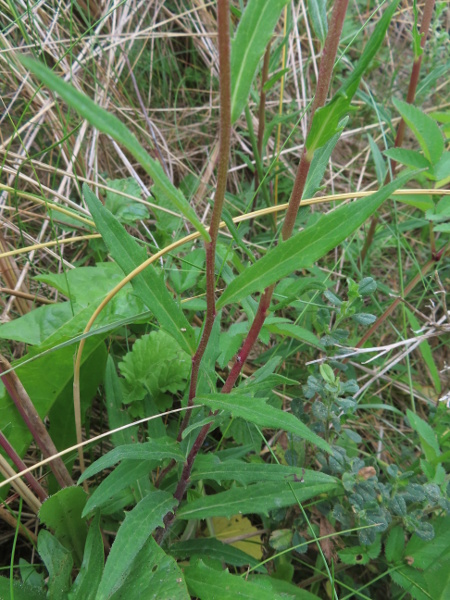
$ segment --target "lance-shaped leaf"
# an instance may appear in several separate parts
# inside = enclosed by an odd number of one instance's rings
[[[337,479],[318,483],[308,481],[306,475],[303,482],[268,482],[264,481],[244,487],[233,487],[226,491],[207,496],[203,496],[181,506],[177,513],[179,519],[187,520],[221,516],[229,518],[236,514],[259,514],[268,515],[269,511],[294,505],[298,502],[303,502],[321,494],[327,494],[328,499],[333,492],[340,492],[342,488]]]
[[[184,315],[180,307],[170,295],[161,276],[157,273],[153,265],[149,265],[130,282],[138,295],[151,310],[160,323],[178,342],[182,348],[191,354],[195,351],[195,336],[194,331]],[[119,222],[102,204],[85,183],[83,189],[83,194],[98,229],[112,257],[127,275],[147,259],[146,251],[130,236]]]
[[[288,0],[249,0],[241,19],[232,43],[231,54],[231,119],[233,123],[237,120],[245,107],[259,62],[265,51],[266,47],[270,40],[281,11]]]
[[[210,241],[210,236],[192,208],[183,195],[169,180],[159,162],[151,158],[135,137],[119,119],[99,106],[87,96],[59,77],[41,63],[26,56],[20,56],[19,60],[50,89],[55,92],[71,107],[80,115],[100,131],[109,135],[128,150],[142,166],[151,177],[155,185],[192,224],[206,241]]]
[[[118,531],[107,560],[97,594],[96,600],[105,600],[111,597],[123,584],[135,559],[148,540],[155,528],[163,525],[163,518],[167,512],[173,509],[176,501],[170,493],[157,490],[145,497],[128,513]]]
[[[230,283],[218,302],[216,307],[221,308],[227,304],[238,301],[257,291],[261,291],[282,278],[297,270],[307,268],[311,266],[350,235],[367,219],[372,215],[393,192],[404,185],[412,177],[418,172],[411,172],[401,176],[370,196],[357,200],[321,217],[314,225],[299,233],[271,250],[256,263],[246,269]]]
[[[205,404],[214,410],[224,410],[230,412],[233,416],[242,418],[259,426],[285,430],[298,436],[326,451],[331,453],[331,448],[324,440],[314,433],[303,423],[295,416],[267,404],[265,400],[261,398],[254,398],[241,394],[222,394],[213,394],[203,395],[196,398],[197,402]]]

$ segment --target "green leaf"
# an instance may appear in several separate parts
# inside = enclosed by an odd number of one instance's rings
[[[232,598],[241,598],[247,600],[277,600],[302,599],[307,600],[308,596],[298,595],[298,589],[293,586],[291,594],[285,592],[281,593],[275,592],[273,588],[263,587],[256,584],[258,576],[251,581],[247,581],[243,578],[229,573],[228,570],[223,571],[219,571],[206,565],[203,561],[199,560],[195,566],[190,565],[184,569],[185,579],[192,597],[196,596],[200,600],[229,600]],[[309,596],[311,599],[315,596]]]
[[[182,350],[177,342],[163,331],[155,331],[147,335],[144,335],[135,342],[131,351],[126,354],[118,367],[128,384],[127,388],[136,399],[141,400],[148,393],[155,399],[162,393],[166,392],[175,393],[184,389],[190,371],[191,363],[190,356]]]
[[[112,430],[131,423],[131,419],[123,408],[123,401],[122,390],[113,357],[108,355],[104,381],[109,428]],[[111,441],[116,447],[121,445],[130,444],[137,440],[137,427],[127,427],[127,428],[111,435]]]
[[[39,588],[27,584],[23,584],[17,580],[13,580],[12,584],[14,596],[11,595],[11,586],[9,578],[0,576],[0,597],[3,600],[47,600],[47,593],[44,589],[40,590]]]
[[[357,313],[352,316],[353,320],[362,325],[366,326],[370,325],[376,321],[376,316],[372,314],[368,313]]]
[[[82,565],[69,594],[69,600],[95,600],[98,587],[102,576],[104,564],[104,549],[102,537],[100,529],[100,518],[98,514],[91,522],[84,549]]]
[[[395,526],[389,533],[385,546],[385,552],[386,558],[389,563],[395,563],[401,560],[405,544],[405,533],[403,527],[399,526]]]
[[[422,169],[424,168],[429,169],[431,165],[429,161],[421,154],[417,151],[401,148],[393,148],[384,151],[384,154],[389,158],[397,162],[410,167]]]
[[[259,62],[270,40],[282,9],[288,0],[249,0],[239,23],[231,48],[231,118],[232,124],[239,118],[246,104]]]
[[[266,403],[265,399],[259,398],[252,398],[246,395],[234,394],[222,394],[218,393],[214,394],[203,395],[196,397],[196,402],[205,404],[213,410],[224,410],[231,413],[235,417],[239,417],[261,427],[278,429],[282,429],[298,436],[320,448],[330,453],[332,452],[331,448],[324,440],[314,433],[303,423],[293,415],[271,406]]]
[[[408,409],[407,412],[407,417],[411,426],[419,435],[421,440],[421,444],[428,462],[431,461],[441,454],[438,441],[435,433],[431,426],[417,415]]]
[[[323,46],[328,32],[328,24],[326,10],[326,0],[308,0],[308,14],[310,18],[312,26],[317,37],[320,41]]]
[[[232,545],[226,544],[215,538],[204,538],[200,539],[192,539],[185,541],[177,542],[171,545],[168,551],[174,557],[180,559],[199,557],[200,558],[207,556],[212,559],[219,560],[227,564],[238,567],[246,566],[255,567],[258,565],[259,561]]]
[[[107,188],[106,193],[105,206],[120,222],[133,225],[137,220],[149,218],[148,208],[143,204],[128,197],[116,193]],[[141,188],[135,179],[131,178],[113,180],[107,179],[106,183],[108,187],[138,199],[141,199]]]
[[[97,460],[87,468],[78,480],[78,484],[91,477],[101,471],[110,467],[123,460],[132,460],[147,461],[152,460],[161,461],[167,458],[183,461],[185,457],[175,440],[168,438],[164,438],[152,439],[147,442],[126,445],[115,448]]]
[[[184,315],[181,309],[170,295],[163,280],[157,273],[153,265],[149,265],[146,269],[132,280],[132,285],[136,292],[144,302],[151,309],[162,326],[177,340],[181,347],[191,354],[195,351],[196,346],[194,331]],[[95,195],[89,189],[87,185],[83,185],[83,194],[92,215],[113,259],[117,262],[124,272],[127,275],[147,259],[145,250],[129,235],[117,220],[101,203]]]
[[[315,153],[309,169],[305,186],[302,196],[302,199],[307,199],[312,198],[319,189],[326,169],[328,165],[331,155],[340,137],[340,131],[333,136],[320,148]]]
[[[304,480],[309,484],[335,483],[335,479],[328,475],[320,472],[282,465],[262,463],[248,463],[238,460],[231,459],[221,461],[216,455],[208,454],[197,457],[190,481],[207,480],[217,481],[219,483],[226,481],[235,481],[245,485],[261,481],[270,482],[280,482]]]
[[[308,155],[311,161],[315,152],[336,134],[340,132],[344,126],[340,121],[348,111],[353,97],[358,87],[362,77],[383,42],[387,29],[400,0],[394,0],[384,12],[365,46],[362,54],[353,71],[327,105],[316,110],[306,142],[306,147]]]
[[[71,573],[73,566],[72,553],[63,546],[55,537],[45,530],[41,530],[38,536],[38,551],[49,573],[48,584],[48,598],[55,600],[66,600],[70,582]]]
[[[266,287],[295,271],[309,267],[344,240],[373,214],[394,191],[404,185],[416,173],[412,172],[401,176],[367,198],[362,198],[350,204],[341,207],[330,213],[324,215],[313,225],[280,244],[271,250],[256,263],[246,269],[232,281],[218,301],[217,308],[221,308],[227,304],[239,301],[254,292],[261,291]]]
[[[262,588],[271,592],[274,598],[287,599],[292,598],[292,600],[320,600],[320,598],[314,594],[298,587],[296,585],[292,584],[285,580],[266,575],[258,575],[250,574],[247,580]]]
[[[358,61],[354,70],[342,85],[339,91],[343,93],[349,93],[352,97],[358,87],[361,79],[384,40],[388,28],[392,18],[399,4],[400,0],[394,0],[388,7],[378,21],[366,44],[365,45],[361,56]]]
[[[310,161],[313,161],[316,151],[336,137],[338,138],[345,125],[343,118],[349,111],[351,102],[355,90],[350,90],[353,92],[349,95],[339,91],[326,105],[317,109],[314,114],[310,130],[307,137],[306,144],[307,154]]]
[[[266,325],[267,330],[273,333],[287,336],[312,346],[324,351],[324,347],[316,336],[312,332],[305,328],[291,323],[277,323]]]
[[[139,502],[126,516],[118,531],[107,560],[97,594],[96,600],[104,600],[108,599],[121,588],[129,573],[131,566],[156,527],[163,525],[163,518],[177,503],[171,493],[156,490]]]
[[[375,280],[371,277],[366,277],[361,280],[358,287],[358,293],[363,296],[371,295],[375,292],[377,288],[377,284]]]
[[[125,506],[129,501],[129,497],[133,498],[132,489],[138,487],[140,478],[144,477],[148,478],[150,471],[159,463],[156,461],[142,460],[123,460],[100,484],[94,491],[88,500],[81,516],[85,517],[96,511],[101,510],[102,514],[110,514],[117,511],[119,507]],[[131,494],[123,494],[123,490],[129,490]]]
[[[54,531],[55,536],[62,545],[72,552],[76,563],[80,565],[82,561],[87,532],[86,522],[82,519],[81,515],[87,499],[86,494],[82,488],[74,486],[62,489],[52,496],[47,499],[42,505],[39,512],[39,517],[41,522]]]
[[[330,495],[334,492],[339,493],[340,487],[338,480],[330,478],[330,480],[323,482],[319,482],[305,474],[304,482],[265,482],[265,481],[243,487],[234,487],[226,491],[213,494],[209,496],[205,496],[183,504],[177,512],[178,519],[203,519],[216,516],[223,516],[229,518],[238,513],[247,514],[259,514],[268,515],[269,511],[294,505],[298,502],[303,502],[319,495],[324,494]]]
[[[151,536],[146,542],[132,563],[128,571],[124,574],[125,578],[116,592],[109,596],[110,600],[190,600],[183,573],[174,559],[166,554],[158,545]]]
[[[382,154],[377,145],[370,134],[368,134],[368,138],[371,151],[374,162],[376,174],[379,185],[383,185],[386,176],[387,168],[385,161]]]
[[[121,121],[116,117],[97,105],[87,96],[64,81],[41,63],[26,56],[22,55],[18,57],[22,64],[41,80],[47,87],[57,93],[68,105],[100,131],[109,135],[129,151],[152,178],[156,187],[160,189],[173,204],[192,224],[206,241],[210,241],[210,236],[190,205],[179,190],[175,188],[166,175],[160,163],[153,159],[139,143],[137,139]]]
[[[401,115],[405,122],[414,134],[427,160],[433,165],[438,162],[444,150],[444,140],[441,132],[435,120],[413,105],[394,98],[393,103]]]
[[[46,305],[36,308],[20,317],[0,325],[0,338],[12,340],[31,345],[38,345],[55,332],[55,330],[65,324],[73,315],[71,307],[69,302]]]
[[[334,384],[336,379],[333,369],[327,364],[321,364],[319,368],[322,378],[329,384]]]
[[[64,417],[65,427],[73,425],[73,419],[69,416],[73,409],[73,348],[65,347],[53,353],[44,355],[22,366],[23,362],[30,358],[30,353],[13,364],[22,383],[29,395],[39,415],[43,419],[53,408]],[[103,368],[102,363],[105,358],[105,350],[101,336],[89,340],[86,344],[82,359],[81,378],[82,416],[83,416],[101,381]],[[2,383],[0,383],[0,411],[2,424],[10,424],[10,429],[7,434],[8,440],[18,453],[23,456],[32,439],[31,434],[10,398]],[[71,445],[70,441],[66,444],[59,442],[65,436],[60,436],[57,442],[55,434],[54,440],[57,446],[61,450]]]

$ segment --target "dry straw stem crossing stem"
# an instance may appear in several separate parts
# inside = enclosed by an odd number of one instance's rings
[[[2,253],[0,253],[0,258],[7,256],[14,256],[18,254],[23,254],[38,249],[48,248],[58,244],[62,245],[101,237],[101,233],[79,236],[36,244]],[[321,196],[310,199],[302,200],[302,206],[307,206],[311,205],[355,199],[370,196],[374,191],[369,192],[365,191],[353,192]],[[232,219],[235,224],[253,218],[258,218],[265,215],[280,211],[281,212],[287,209],[289,203],[285,203],[277,206],[262,209],[236,217]],[[392,196],[401,195],[421,195],[425,194],[432,195],[450,195],[450,190],[446,190],[418,188],[419,189],[400,189],[393,192]],[[199,238],[199,234],[196,232],[189,235],[175,243],[175,248],[179,246]],[[165,253],[174,249],[173,244],[161,250]],[[220,222],[220,229],[226,228],[225,222]],[[181,218],[179,214],[173,213],[176,216]]]
[[[61,451],[56,453],[9,477],[4,481],[0,481],[0,489],[11,484],[27,474],[32,472],[64,456],[72,453],[83,447],[87,446],[109,436],[132,427],[172,414],[179,413],[187,410],[187,407],[182,407],[177,409],[172,409],[163,413],[149,417],[144,418],[103,433],[87,440],[85,440]],[[201,405],[195,405],[190,408],[199,408]]]

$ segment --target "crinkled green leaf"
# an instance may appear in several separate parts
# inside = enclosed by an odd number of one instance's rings
[[[154,398],[164,392],[175,393],[184,389],[190,370],[191,361],[190,357],[171,336],[160,330],[141,337],[134,344],[132,350],[125,355],[118,367],[128,384],[127,389],[131,392],[131,396],[141,401],[147,393]]]

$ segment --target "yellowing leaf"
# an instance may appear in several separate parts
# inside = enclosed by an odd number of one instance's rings
[[[262,548],[260,535],[257,528],[250,523],[249,519],[238,514],[233,516],[229,519],[222,517],[213,517],[212,521],[215,537],[222,541],[246,535],[255,531],[255,536],[249,537],[245,539],[231,543],[232,546],[259,560],[262,558]]]

